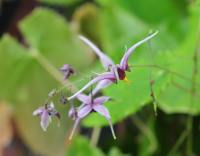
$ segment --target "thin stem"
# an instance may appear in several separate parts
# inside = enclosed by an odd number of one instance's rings
[[[157,65],[147,64],[149,65],[131,65],[131,67],[143,67],[156,68],[164,71],[175,75],[178,77],[179,77],[187,81],[192,82],[192,79],[187,77],[188,76],[183,75],[179,73],[168,69]],[[196,85],[199,85],[200,86],[200,84],[198,84],[196,81]]]
[[[173,85],[177,88],[182,90],[190,94],[192,94],[192,90],[187,88],[176,82],[172,81],[172,85]],[[200,97],[200,94],[196,93],[195,93],[191,96]]]
[[[67,85],[71,87],[70,90],[70,91],[75,92],[77,91],[76,87],[68,80],[67,79],[64,83],[62,76],[62,74],[47,60],[41,53],[34,49],[31,49],[30,51],[31,55],[35,58],[42,67],[50,74],[60,83],[63,85],[67,84]]]
[[[143,134],[146,135],[146,136],[148,139],[150,143],[150,147],[149,148],[152,153],[157,147],[157,142],[154,140],[156,140],[155,137],[150,129],[151,128],[148,128],[145,124],[139,117],[135,116],[132,118],[132,120],[134,123]]]
[[[193,66],[192,70],[193,70],[192,74],[192,78],[191,93],[191,104],[190,108],[192,108],[194,102],[193,97],[193,96],[196,92],[196,88],[195,87],[196,83],[196,79],[198,71],[198,56],[199,48],[200,32],[200,21],[199,19],[198,25],[197,36],[196,36],[197,38],[196,45],[193,57]],[[187,125],[187,130],[189,134],[188,136],[186,149],[187,155],[193,155],[193,118],[192,116],[188,116]]]
[[[67,88],[73,93],[77,91],[77,88],[74,86],[75,85],[68,80],[65,80],[65,83],[63,80],[62,75],[48,60],[39,52],[35,49],[30,49],[30,52],[33,58],[35,58],[40,65],[51,75],[52,75],[53,78],[63,85],[66,85],[70,87],[71,88]],[[70,136],[69,139],[70,140],[71,140],[75,130],[80,120],[76,120]],[[50,101],[52,97],[48,97],[46,101],[47,102],[49,102]],[[56,94],[58,94],[60,90],[56,90],[55,93]]]
[[[98,142],[100,136],[101,130],[101,128],[97,127],[93,128],[93,129],[91,137],[90,143],[92,146],[96,146]]]
[[[32,55],[37,61],[48,73],[52,75],[52,77],[53,77],[59,82],[62,84],[63,84],[62,77],[60,73],[59,74],[58,70],[56,70],[54,66],[44,57],[43,56],[41,53],[34,49],[31,49],[31,53]]]
[[[153,91],[153,86],[150,81],[151,94],[151,95],[153,102],[153,107],[155,115],[156,117],[158,115],[157,111],[158,103],[156,100],[155,95]]]
[[[155,96],[153,88],[155,82],[152,78],[152,69],[150,69],[149,76],[150,91],[150,95],[152,99],[153,107],[155,115],[156,117],[157,115],[157,110],[158,104],[157,106],[158,103]],[[150,56],[153,63],[154,65],[155,63],[155,61],[153,57],[152,52],[151,42],[149,41],[148,40],[149,45],[148,43],[149,46]]]
[[[173,147],[167,155],[167,156],[171,156],[175,155],[175,154],[179,148],[183,143],[186,138],[187,138],[188,134],[188,132],[186,128],[182,133]]]
[[[187,129],[186,130],[188,135],[187,138],[186,147],[186,151],[187,155],[192,156],[193,154],[193,148],[192,150],[193,142],[192,132],[193,128],[193,117],[189,115],[187,119]]]

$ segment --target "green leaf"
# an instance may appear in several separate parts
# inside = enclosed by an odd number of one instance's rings
[[[113,123],[115,123],[122,120],[126,117],[139,111],[140,109],[151,101],[151,98],[150,93],[151,95],[150,86],[150,72],[151,72],[150,68],[136,68],[136,67],[129,73],[127,73],[127,76],[130,82],[131,83],[128,83],[121,81],[118,83],[110,86],[104,90],[105,95],[111,97],[112,101],[106,103],[105,106],[109,109],[112,119]],[[97,126],[108,125],[108,124],[107,120],[98,114],[97,113],[93,113],[84,120],[84,125],[89,126]],[[157,87],[157,92],[161,92],[160,91],[164,85],[169,80],[165,78],[165,73],[159,70],[155,70],[157,71],[154,71],[154,80],[162,86],[158,88]],[[144,59],[146,54],[143,53],[142,58],[143,59],[138,59],[134,60],[135,64],[142,64],[140,65],[147,63],[148,65],[148,57]]]
[[[20,23],[20,27],[24,35],[26,41],[28,41],[28,48],[23,47],[13,38],[7,35],[3,36],[0,41],[0,59],[1,63],[0,70],[1,71],[0,78],[0,84],[1,86],[0,91],[1,99],[10,102],[14,109],[15,115],[15,119],[17,122],[18,129],[23,139],[29,147],[43,155],[48,155],[63,154],[65,149],[64,145],[66,133],[68,133],[68,128],[71,127],[71,123],[63,116],[61,119],[61,127],[57,128],[57,122],[54,118],[46,133],[43,132],[40,127],[39,118],[32,116],[32,112],[38,107],[44,104],[46,98],[49,92],[60,85],[59,81],[63,79],[58,69],[65,63],[69,63],[73,66],[82,69],[86,68],[91,62],[90,56],[85,52],[84,48],[76,38],[75,34],[71,31],[66,21],[62,17],[50,10],[40,8],[35,10]],[[61,113],[61,115],[66,113],[66,109],[55,100],[56,107]],[[50,20],[52,24],[48,24]]]
[[[45,57],[50,60],[52,64],[58,67],[62,66],[66,62],[71,65],[79,68],[84,67],[84,64],[88,64],[91,62],[90,61],[84,61],[84,57],[85,59],[86,60],[90,60],[91,58],[90,54],[88,54],[84,48],[85,47],[80,46],[80,42],[77,37],[77,35],[73,33],[69,27],[69,24],[65,21],[66,20],[53,11],[49,9],[39,8],[37,8],[28,16],[20,22],[20,29],[22,32],[26,40],[31,46],[31,47],[36,49],[45,54]],[[55,53],[60,53],[56,55],[62,56],[58,60],[53,58],[55,58]],[[65,57],[67,54],[68,58]],[[77,56],[79,57],[74,57]]]
[[[1,87],[0,90],[0,98],[4,98],[8,96],[8,94],[12,95],[17,89],[15,87],[20,80],[23,79],[24,76],[22,74],[24,73],[31,61],[31,57],[26,53],[26,49],[18,45],[18,43],[9,36],[7,35],[5,35],[0,41],[0,56],[1,54],[0,60],[1,64],[0,69],[1,69],[0,78]],[[22,75],[20,76],[22,77],[18,77],[18,75]]]
[[[98,149],[99,148],[93,147],[94,146],[90,145],[89,140],[83,137],[79,136],[74,138],[73,138],[72,142],[69,147],[68,147],[66,156],[104,156],[103,152]]]
[[[155,87],[157,94],[164,89],[165,85],[169,80],[166,76],[166,73],[161,70],[153,70],[153,72],[151,68],[139,68],[133,67],[132,71],[126,74],[131,83],[127,84],[120,82],[116,85],[115,84],[105,89],[105,94],[111,97],[114,100],[106,104],[111,114],[113,123],[115,123],[134,113],[135,113],[152,100],[150,96],[151,93],[150,88],[150,72],[152,71],[153,78],[160,87]],[[122,9],[118,14],[116,9],[105,11],[105,15],[102,15],[102,40],[103,46],[105,50],[110,52],[112,58],[118,62],[119,62],[124,53],[124,45],[128,45],[129,47],[138,41],[147,36],[148,35],[141,35],[148,31],[148,27],[133,17],[122,11]],[[157,59],[159,62],[160,54],[160,47],[164,49],[167,47],[163,42],[168,41],[172,38],[170,35],[165,35],[165,32],[161,32],[148,43],[136,49],[130,58],[129,63],[131,65],[137,65],[152,64],[157,63]],[[84,125],[89,126],[99,126],[108,124],[106,120],[102,117],[97,114],[93,114],[85,119]],[[105,31],[104,33],[104,28],[106,31],[106,25],[110,25],[109,32]],[[155,59],[155,63],[151,57],[151,52]],[[133,26],[135,26],[135,29],[129,29]],[[147,45],[151,43],[151,48]],[[168,48],[174,47],[174,45],[170,46]],[[127,23],[124,27],[123,23]],[[122,22],[119,18],[124,20]],[[116,24],[110,24],[114,22]],[[166,62],[162,63],[166,65]],[[134,37],[134,42],[132,41]]]
[[[156,23],[164,21],[171,19],[176,19],[184,13],[186,12],[186,7],[185,9],[186,3],[186,1],[182,2],[181,5],[182,6],[178,6],[175,1],[171,0],[163,0],[162,2],[158,0],[147,0],[149,1],[143,0],[138,1],[136,0],[129,1],[119,0],[109,0],[111,1],[103,0],[95,0],[104,6],[109,6],[107,7],[115,8],[119,7],[122,8],[128,12],[133,15],[136,15],[141,18],[147,21],[147,22]]]
[[[100,41],[99,37],[101,32],[99,31],[101,27],[100,18],[101,10],[95,5],[91,3],[86,3],[80,6],[80,7],[76,9],[72,17],[73,17],[72,21],[74,28],[75,29],[81,34],[85,36],[98,43],[100,42],[99,39]]]
[[[195,37],[196,31],[193,32],[190,37],[185,38],[184,42],[174,40],[172,34],[168,34],[166,30],[161,32],[151,42],[151,48],[138,48],[129,61],[131,65],[132,63],[141,65],[150,64],[156,64],[157,68],[149,69],[151,68],[135,68],[132,72],[128,74],[128,77],[132,83],[126,86],[122,81],[118,85],[113,85],[105,89],[105,94],[111,97],[114,100],[105,104],[109,110],[112,117],[113,123],[115,123],[136,112],[141,109],[144,105],[149,103],[152,99],[150,96],[150,81],[152,78],[155,82],[153,89],[158,106],[168,113],[173,112],[195,113],[199,112],[198,97],[193,97],[193,107],[191,108],[190,102],[191,96],[186,90],[175,87],[172,83],[172,79],[180,81],[184,88],[190,86],[191,86],[191,81],[189,82],[179,77],[184,77],[192,74],[192,55],[188,55],[188,51],[194,50]],[[120,25],[120,20],[114,22],[112,17],[117,12],[114,7],[112,10],[108,10],[110,14],[106,14],[105,19],[108,18],[108,20],[102,20],[105,25],[109,25],[108,22],[115,23],[117,24],[110,24],[110,29],[109,33],[105,32],[101,34],[105,37],[102,41],[105,45],[106,51],[111,51],[111,56],[113,56],[115,60],[119,60],[123,54],[121,53],[123,50],[117,46],[124,42],[118,42],[121,39],[129,41],[131,35],[127,33],[131,30],[126,27],[131,22],[123,22],[128,24],[124,25]],[[108,125],[107,121],[96,113],[94,113],[84,120],[84,124],[87,126],[97,126]],[[191,29],[192,30],[196,30],[198,15],[193,22]],[[122,14],[124,21],[127,17],[126,14]],[[152,53],[153,57],[152,59],[150,58],[151,54],[147,54],[148,52]],[[177,76],[176,72],[184,76]],[[150,72],[152,72],[151,79],[150,78]],[[179,49],[178,45],[180,48],[182,44],[184,46]],[[141,29],[138,24],[138,30]],[[197,82],[199,76],[197,74]],[[186,39],[189,43],[185,42]],[[191,34],[189,31],[188,34]]]
[[[199,76],[200,74],[197,70],[197,72],[193,78],[194,66],[194,56],[199,47],[199,41],[198,39],[200,35],[199,25],[200,21],[199,7],[193,6],[191,9],[190,27],[190,31],[185,41],[168,57],[170,63],[171,64],[167,67],[175,72],[180,73],[181,73],[182,77],[186,77],[190,80],[186,80],[180,77],[170,74],[171,83],[169,83],[164,91],[158,97],[160,109],[161,107],[165,112],[170,113],[180,113],[195,114],[199,114],[200,112],[199,99],[200,101],[200,85]],[[198,60],[197,59],[197,63],[196,68],[199,69],[200,68],[200,64]],[[194,95],[192,95],[192,90],[195,90]],[[198,56],[198,51],[197,53],[197,58]]]
[[[125,47],[129,45],[132,40],[136,38],[136,39],[142,36],[142,34],[147,33],[147,32],[149,28],[144,22],[134,16],[133,16],[129,14],[123,10],[118,8],[119,9],[114,8],[112,9],[108,8],[110,9],[104,9],[100,15],[100,21],[101,25],[100,30],[100,37],[103,51],[104,51],[110,54],[114,57],[116,56],[121,57],[124,51],[125,51]],[[115,54],[118,53],[118,55]]]

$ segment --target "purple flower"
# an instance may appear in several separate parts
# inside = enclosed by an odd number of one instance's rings
[[[64,80],[68,79],[73,73],[74,75],[74,71],[72,67],[71,69],[71,66],[68,64],[64,64],[63,67],[60,68],[61,73],[62,72],[64,76]]]
[[[93,44],[90,40],[83,36],[79,36],[80,39],[86,44],[91,47],[96,54],[97,54],[100,59],[101,62],[103,66],[106,70],[110,69],[110,67],[115,66],[117,66],[117,69],[119,69],[121,73],[122,71],[126,72],[124,71],[129,71],[128,60],[133,51],[139,46],[145,42],[149,40],[155,36],[158,32],[157,30],[156,32],[148,36],[142,40],[138,42],[129,48],[125,53],[121,60],[119,65],[115,65],[112,60],[112,59],[100,50],[97,46]]]
[[[77,99],[82,102],[82,105],[77,109],[76,113],[76,117],[74,125],[70,136],[69,139],[72,139],[74,132],[78,124],[82,118],[83,118],[93,111],[97,112],[101,115],[105,117],[109,123],[113,137],[115,140],[116,138],[113,128],[110,115],[108,109],[102,104],[109,100],[109,97],[105,96],[98,97],[94,99],[93,99],[92,95],[90,96],[85,95],[83,94],[79,94],[78,96],[77,94]],[[75,112],[70,109],[69,114],[75,114]]]
[[[92,48],[94,52],[98,55],[103,66],[107,72],[100,74],[93,79],[89,82],[81,89],[73,95],[72,96],[67,99],[70,100],[74,98],[90,86],[98,82],[98,83],[95,89],[94,88],[94,93],[98,92],[99,90],[104,88],[113,83],[113,82],[117,83],[120,80],[128,81],[128,79],[126,77],[126,71],[130,71],[129,65],[128,64],[128,60],[130,56],[134,51],[137,47],[154,37],[158,32],[155,32],[144,39],[138,42],[129,48],[125,53],[122,58],[120,62],[120,64],[114,64],[111,58],[108,57],[105,53],[101,52],[101,50],[89,40],[86,38],[82,36],[79,37],[82,41]]]
[[[60,115],[56,110],[53,103],[48,104],[44,105],[46,106],[40,107],[33,112],[33,115],[36,116],[36,115],[40,117],[41,121],[40,122],[41,127],[45,132],[47,129],[47,128],[51,121],[51,117],[54,116],[55,116],[59,119],[60,119]]]

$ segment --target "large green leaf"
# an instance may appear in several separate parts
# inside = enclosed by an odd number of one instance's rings
[[[165,76],[168,74],[161,70],[152,70],[149,68],[139,68],[133,67],[132,71],[128,75],[128,79],[130,79],[131,83],[127,84],[120,82],[116,85],[115,84],[105,89],[105,94],[109,96],[114,100],[106,104],[111,113],[112,119],[114,123],[123,119],[129,115],[136,112],[151,101],[150,80],[150,72],[152,71],[152,78],[155,79],[157,84],[160,86],[155,88],[158,95],[163,88],[164,90],[165,84],[170,80]],[[129,15],[122,10],[117,10],[113,9],[111,10],[105,11],[101,18],[102,18],[102,41],[103,47],[117,63],[123,55],[125,50],[124,45],[128,45],[126,46],[129,47],[146,36],[148,32],[148,26],[143,23],[139,20],[134,17]],[[129,64],[136,65],[142,65],[147,64],[160,63],[159,59],[161,54],[160,49],[170,49],[175,47],[175,45],[167,46],[162,41],[170,45],[172,36],[168,35],[165,31],[161,31],[151,42],[151,49],[147,43],[143,45],[134,52],[130,58]],[[107,124],[106,120],[96,114],[92,115],[85,120],[85,123],[88,127],[93,125],[98,126]],[[107,28],[106,25],[110,25],[108,34]],[[163,61],[164,66],[168,61]],[[154,58],[153,60],[151,57],[151,52]],[[132,30],[131,27],[136,28]],[[122,23],[128,23],[125,25]],[[146,33],[144,36],[144,31]],[[161,59],[164,60],[164,58]]]
[[[149,1],[143,0],[138,1],[136,0],[129,1],[119,0],[109,0],[111,1],[103,0],[95,0],[104,6],[112,7],[113,8],[118,7],[122,8],[131,14],[134,14],[143,19],[149,22],[154,23],[166,21],[170,19],[174,19],[180,16],[183,12],[184,14],[186,10],[182,9],[186,6],[186,1],[181,2],[182,6],[178,6],[175,1],[171,0],[163,0],[162,2],[158,0],[147,0]]]
[[[80,43],[77,38],[77,35],[73,34],[67,22],[57,14],[51,10],[47,9],[36,8],[33,12],[32,12],[30,16],[28,16],[21,22],[20,23],[20,28],[22,32],[25,37],[26,41],[30,44],[32,48],[35,48],[44,53],[46,58],[51,60],[51,63],[57,67],[60,67],[62,64],[67,63],[71,64],[73,66],[77,67],[81,67],[85,64],[89,63],[90,61],[84,61],[84,57],[87,60],[91,59],[91,57],[88,53],[84,52],[84,48],[81,46],[79,46]],[[55,58],[55,54],[56,54],[60,56],[59,61]],[[68,58],[65,57],[66,53]]]
[[[57,14],[50,10],[40,8],[35,10],[20,23],[20,27],[24,35],[26,41],[28,41],[28,48],[23,47],[15,40],[6,34],[0,41],[0,56],[1,64],[0,68],[1,72],[0,77],[0,95],[1,99],[9,101],[14,108],[15,116],[20,133],[27,144],[34,150],[43,155],[62,155],[64,151],[64,143],[67,130],[71,125],[64,115],[61,121],[61,128],[56,127],[57,121],[53,120],[52,125],[48,128],[48,132],[44,133],[41,129],[37,118],[32,116],[32,112],[39,106],[43,105],[49,91],[61,84],[56,80],[62,80],[62,77],[57,69],[65,63],[69,63],[78,68],[82,69],[90,64],[90,60],[82,45],[76,40],[75,36],[64,19]],[[61,114],[66,113],[64,107],[57,105],[57,109],[61,111]]]
[[[187,38],[183,37],[183,43],[174,38],[173,34],[160,27],[160,32],[151,42],[151,48],[138,48],[129,61],[130,64],[138,64],[142,65],[147,64],[156,64],[155,69],[150,69],[135,68],[128,76],[128,77],[132,83],[128,85],[121,83],[114,85],[105,89],[105,94],[115,100],[106,104],[110,112],[114,123],[123,119],[127,116],[140,110],[143,106],[151,101],[150,93],[149,75],[150,71],[152,72],[151,76],[155,83],[153,87],[156,103],[158,103],[160,107],[167,112],[179,112],[190,113],[199,112],[199,108],[198,104],[199,98],[195,96],[193,99],[194,101],[193,110],[189,109],[192,105],[188,105],[191,95],[187,93],[187,91],[183,89],[185,87],[191,86],[191,81],[185,81],[183,77],[187,77],[192,74],[192,55],[188,55],[188,53],[183,51],[194,51],[195,36],[190,36],[191,32],[187,30]],[[111,56],[113,56],[114,60],[119,60],[123,54],[123,48],[118,48],[125,44],[125,40],[129,41],[133,31],[129,28],[134,17],[129,15],[116,7],[106,10],[105,15],[102,15],[102,39],[103,47],[106,51],[110,51]],[[99,126],[107,124],[106,120],[101,117],[97,114],[93,114],[84,121],[85,125],[90,126]],[[148,27],[144,24],[142,26],[140,21],[135,21],[136,26],[134,31],[139,32],[139,33],[133,37],[139,38],[137,37],[144,33],[144,29]],[[172,78],[175,80],[181,81],[183,88],[177,88],[172,82]],[[195,31],[198,24],[196,19],[190,29]],[[106,30],[106,26],[109,22],[112,23],[109,27],[109,34]],[[115,20],[122,16],[123,16],[122,20]],[[117,11],[120,11],[117,17]],[[122,22],[126,20],[130,22]],[[120,24],[122,23],[126,23],[126,25]],[[193,35],[197,34],[193,31]],[[178,45],[180,48],[183,44],[183,47],[179,49]],[[181,59],[177,60],[181,55]],[[178,74],[184,75],[182,77]],[[186,39],[189,43],[185,42]],[[151,52],[153,54],[147,54]],[[131,45],[130,43],[126,45]]]
[[[200,74],[198,70],[200,68],[200,64],[198,60],[198,55],[199,57],[198,51],[200,42],[198,38],[199,38],[200,34],[200,29],[199,25],[200,21],[199,6],[194,5],[191,9],[190,31],[185,41],[168,57],[170,64],[168,68],[174,71],[183,75],[182,78],[178,77],[174,75],[170,75],[171,79],[171,82],[163,92],[158,97],[160,107],[165,111],[169,113],[180,113],[199,114],[200,112],[200,108],[199,104],[200,98],[200,81],[199,76]],[[197,65],[196,63],[197,73],[195,74],[195,78],[193,78],[194,67],[195,62],[194,61],[194,56],[197,51]],[[194,84],[195,91],[194,95],[192,95],[193,86]],[[189,80],[182,79],[185,77],[189,79]]]

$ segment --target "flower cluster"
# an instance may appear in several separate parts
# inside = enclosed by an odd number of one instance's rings
[[[104,88],[105,88],[114,83],[118,83],[121,80],[128,82],[128,80],[126,76],[126,72],[131,72],[130,67],[128,63],[128,60],[130,56],[134,51],[137,47],[154,37],[158,32],[155,32],[132,46],[126,51],[121,60],[119,64],[115,64],[113,60],[104,53],[94,44],[90,40],[83,36],[79,36],[80,40],[81,40],[92,49],[99,58],[106,72],[97,75],[92,79],[82,88],[70,97],[66,98],[62,95],[61,100],[62,103],[71,102],[71,108],[69,109],[68,116],[74,120],[75,122],[69,140],[73,137],[74,132],[81,119],[82,119],[88,115],[92,112],[96,112],[101,115],[105,117],[109,124],[114,140],[116,137],[113,128],[110,114],[107,108],[103,104],[109,100],[109,97],[105,96],[96,97],[97,93]],[[33,115],[39,115],[41,119],[41,127],[45,132],[51,120],[51,116],[55,116],[59,118],[61,117],[54,107],[53,103],[47,104],[43,107],[39,107],[35,112],[34,110]],[[60,70],[64,76],[64,80],[68,79],[74,72],[74,69],[69,65],[65,63]],[[82,92],[96,83],[96,87],[87,95]],[[73,105],[74,98],[81,102],[81,104],[78,108]]]

